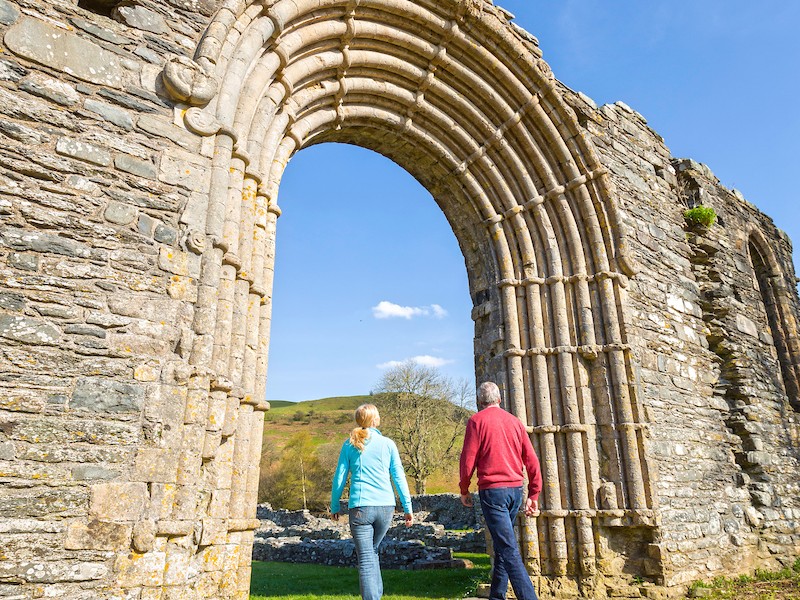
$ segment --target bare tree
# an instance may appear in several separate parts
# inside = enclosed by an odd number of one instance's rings
[[[387,434],[396,441],[405,469],[414,480],[416,494],[425,494],[427,478],[455,456],[457,441],[464,432],[466,421],[470,414],[466,407],[471,396],[469,384],[465,381],[455,383],[440,373],[436,368],[424,366],[412,361],[406,362],[387,371],[378,384],[376,403],[380,409]]]

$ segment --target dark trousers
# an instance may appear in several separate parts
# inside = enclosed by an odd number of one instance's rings
[[[490,592],[490,600],[505,600],[509,579],[517,600],[539,600],[522,560],[513,526],[515,519],[523,501],[522,487],[516,488],[492,488],[479,491],[479,496],[486,525],[492,538],[494,549],[494,564]]]

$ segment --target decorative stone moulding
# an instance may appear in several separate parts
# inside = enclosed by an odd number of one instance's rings
[[[185,124],[188,130],[198,135],[206,137],[215,135],[219,132],[222,126],[211,114],[197,107],[192,107],[185,112],[184,119]]]
[[[204,106],[210,102],[218,92],[219,84],[215,77],[205,68],[198,63],[185,57],[178,56],[170,59],[167,63],[162,74],[162,78],[167,91],[174,100],[186,103],[195,106]]]
[[[198,231],[190,231],[186,233],[185,243],[186,247],[192,252],[199,255],[203,253],[207,247],[206,235]]]

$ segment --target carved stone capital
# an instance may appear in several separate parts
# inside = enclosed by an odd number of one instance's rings
[[[174,100],[197,106],[204,106],[216,95],[219,85],[214,76],[199,64],[189,58],[177,56],[170,59],[167,63],[162,74],[162,79],[169,94]]]

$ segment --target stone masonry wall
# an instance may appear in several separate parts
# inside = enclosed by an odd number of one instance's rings
[[[628,287],[630,338],[639,367],[637,377],[650,424],[650,460],[657,465],[658,480],[653,481],[661,515],[659,530],[650,548],[644,571],[669,585],[750,571],[757,566],[774,566],[800,554],[800,518],[797,475],[800,458],[800,418],[779,376],[781,371],[748,250],[748,239],[755,230],[768,244],[782,273],[790,309],[799,314],[790,240],[768,218],[739,195],[724,188],[705,165],[673,159],[662,138],[648,127],[643,117],[622,103],[597,108],[587,97],[572,94],[571,103],[609,166],[632,234],[630,242],[640,270]],[[715,208],[719,221],[699,236],[686,225],[684,210],[699,204]],[[625,542],[609,534],[610,545],[625,548]],[[706,262],[709,254],[713,255],[713,268],[697,268]],[[733,387],[731,371],[739,373]]]
[[[315,3],[284,2],[268,23],[251,24],[263,5],[235,0],[0,0],[0,597],[138,600],[244,599],[248,596],[265,386],[277,190],[281,169],[319,119],[329,119],[330,136],[352,115],[341,102],[292,131],[297,101],[314,108],[317,92],[339,103],[347,88],[345,59],[359,20],[331,1],[326,32],[340,32],[335,51],[309,63],[333,65],[309,76],[302,58],[285,70],[294,44],[314,43]],[[523,539],[533,565],[589,586],[564,586],[565,594],[606,592],[601,579],[641,576],[667,586],[771,564],[800,554],[798,385],[800,316],[789,242],[766,216],[722,186],[702,164],[676,160],[641,116],[622,104],[597,108],[587,99],[551,82],[533,37],[514,28],[489,2],[389,2],[386,31],[399,31],[407,9],[417,49],[430,50],[418,90],[403,90],[389,122],[455,133],[460,125],[425,99],[459,105],[473,135],[448,151],[462,165],[453,171],[439,154],[411,163],[421,181],[468,174],[435,191],[462,237],[471,275],[483,277],[475,298],[480,371],[505,382],[517,415],[537,406],[527,388],[570,402],[571,420],[530,423],[551,473],[564,473],[565,505],[545,509]],[[639,266],[632,279],[614,269],[539,277],[536,271],[494,276],[537,250],[527,223],[554,210],[566,218],[549,234],[577,257],[598,253],[625,264],[625,245]],[[230,62],[225,81],[256,86],[268,69],[283,69],[268,90],[235,106],[259,114],[256,128],[274,151],[260,171],[231,128],[198,109],[217,95],[211,59]],[[554,179],[532,199],[511,197],[517,186],[534,185],[516,165],[530,164],[531,173],[552,173],[563,158],[572,180]],[[305,11],[290,42],[265,54],[267,63],[251,64],[269,37],[302,4]],[[688,230],[682,212],[699,201],[715,208],[721,220],[708,230]],[[473,210],[472,200],[492,185],[511,208],[484,202],[495,214],[488,227]],[[397,40],[398,56],[376,60],[376,66],[418,71],[406,37]],[[577,414],[594,396],[628,415],[620,425],[604,412],[598,429],[594,414]],[[607,197],[607,168],[630,236],[625,240]],[[625,456],[608,457],[619,439],[584,448],[599,429],[622,438]],[[494,173],[513,148],[521,157],[536,142],[546,149]],[[378,68],[355,82],[373,99],[372,74],[386,75]],[[498,41],[487,65],[477,39]],[[370,123],[347,139],[369,145]],[[578,126],[561,113],[562,95],[578,116]],[[383,122],[387,156],[397,133]],[[510,55],[522,61],[512,68],[493,69]],[[236,95],[235,85],[221,91],[221,106]],[[521,98],[525,83],[538,90],[530,101]],[[558,483],[544,495],[562,501]],[[504,246],[479,245],[502,234]],[[321,80],[291,95],[310,76]],[[626,341],[616,338],[623,313]],[[217,8],[222,16],[203,38]]]
[[[186,541],[203,534],[197,527],[198,503],[204,501],[200,456],[180,452],[206,429],[205,415],[192,415],[186,362],[200,262],[186,226],[195,207],[202,207],[208,187],[209,162],[201,147],[201,138],[173,124],[173,109],[159,77],[168,55],[190,55],[206,23],[210,3],[182,2],[141,2],[118,11],[113,18],[86,10],[69,0],[0,2],[0,243],[0,597],[138,598],[141,585],[179,584],[199,568],[218,580],[224,563],[190,566]]]

